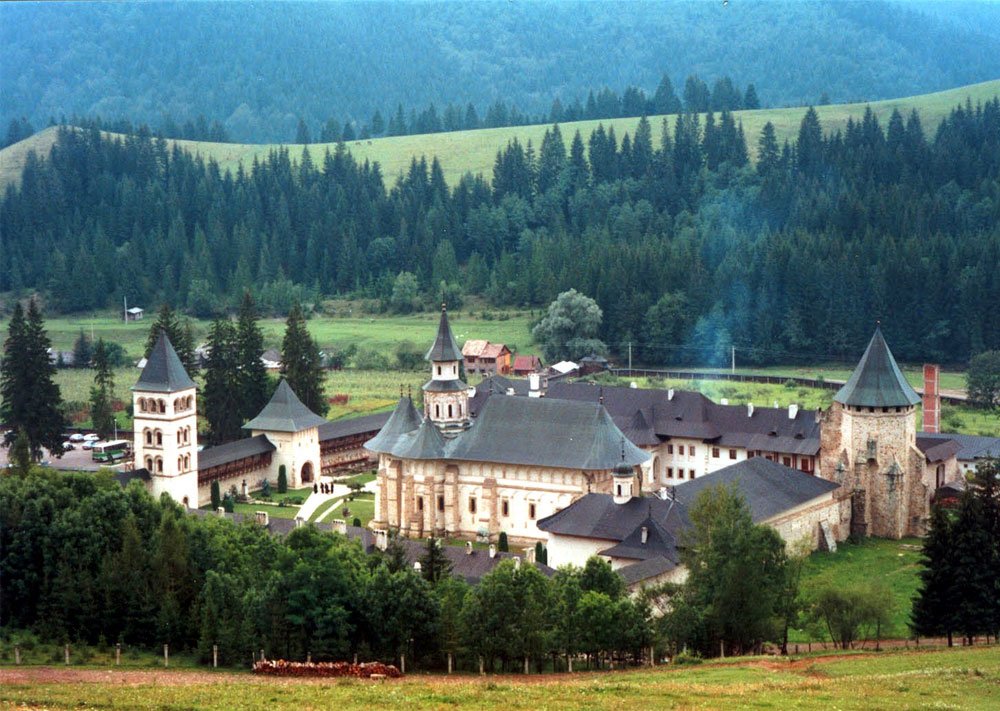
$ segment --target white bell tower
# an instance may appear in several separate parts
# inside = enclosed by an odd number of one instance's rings
[[[155,498],[165,491],[179,503],[191,508],[197,508],[199,504],[198,486],[196,385],[186,372],[166,334],[161,333],[136,384],[133,388],[134,438],[134,468],[147,470],[150,475],[149,489]]]

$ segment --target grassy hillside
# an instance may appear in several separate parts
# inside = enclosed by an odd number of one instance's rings
[[[437,157],[440,161],[446,178],[453,186],[465,172],[480,173],[490,180],[496,152],[515,137],[524,144],[529,140],[538,148],[548,124],[383,138],[347,143],[349,150],[359,160],[378,161],[389,183],[406,169],[414,158]],[[931,134],[944,116],[956,105],[970,99],[974,104],[1000,95],[1000,79],[935,93],[876,102],[833,105],[816,107],[825,132],[843,130],[849,118],[860,118],[869,105],[884,125],[895,108],[906,114],[915,109],[920,115],[925,131]],[[804,107],[735,112],[735,116],[742,121],[751,156],[755,157],[760,131],[767,121],[774,123],[779,143],[796,138]],[[177,140],[169,142],[218,162],[224,169],[234,169],[242,162],[246,167],[281,144],[228,144]],[[0,152],[0,189],[19,178],[27,153],[32,150],[45,155],[54,143],[56,129],[49,128]],[[633,134],[639,118],[625,118],[599,121],[585,121],[562,124],[561,129],[567,146],[578,129],[586,140],[599,123],[613,126],[619,139],[626,133]],[[650,117],[654,144],[659,145],[663,116]],[[315,160],[335,144],[310,144],[309,149]],[[287,145],[293,160],[299,160],[304,147],[300,145]]]

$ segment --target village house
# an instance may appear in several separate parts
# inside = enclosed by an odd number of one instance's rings
[[[470,339],[464,344],[461,352],[463,357],[463,367],[467,375],[508,375],[511,371],[511,351],[505,344],[495,344],[485,340]]]
[[[517,355],[514,359],[512,369],[512,374],[517,377],[526,377],[530,374],[535,373],[540,373],[544,367],[540,358],[534,355]]]

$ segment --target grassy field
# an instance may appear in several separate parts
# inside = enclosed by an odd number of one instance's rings
[[[995,647],[964,648],[838,655],[818,655],[792,659],[750,658],[710,662],[695,666],[540,676],[451,676],[414,674],[396,681],[275,679],[258,678],[246,673],[92,668],[0,668],[0,706],[36,709],[102,708],[109,709],[274,709],[279,708],[398,709],[486,708],[563,710],[568,709],[694,708],[716,709],[757,708],[847,709],[914,708],[995,709],[1000,678],[1000,651]]]
[[[437,311],[401,316],[314,316],[307,321],[307,328],[322,349],[342,348],[354,343],[359,349],[371,349],[384,353],[391,358],[398,344],[408,340],[422,348],[433,343],[440,316]],[[125,324],[106,312],[97,315],[54,318],[46,318],[46,330],[55,350],[70,351],[81,330],[88,335],[120,344],[131,358],[137,360],[142,356],[152,320]],[[449,318],[455,337],[460,343],[473,338],[503,343],[523,354],[537,354],[530,332],[530,322],[539,314],[528,311],[501,312],[504,320],[482,318],[481,311],[473,315],[466,311],[449,312]],[[260,320],[266,347],[280,349],[285,327],[284,319],[270,318]],[[204,342],[211,322],[205,320],[193,320],[195,339],[198,343]],[[8,325],[6,320],[0,318],[0,347],[6,337]]]
[[[891,592],[893,603],[891,623],[882,633],[885,638],[905,639],[910,636],[908,625],[913,599],[919,586],[919,564],[921,543],[920,539],[887,540],[879,539],[867,539],[859,543],[840,543],[836,553],[814,552],[807,558],[800,587],[807,598],[812,592],[831,585],[850,587],[863,587],[870,584],[882,584]],[[790,642],[817,641],[807,630],[790,630]]]
[[[497,150],[516,137],[523,145],[530,140],[537,150],[548,125],[534,125],[432,134],[381,138],[349,142],[346,147],[357,160],[378,161],[389,183],[406,170],[413,159],[439,157],[446,180],[454,186],[465,172],[480,173],[489,181]],[[821,106],[816,109],[825,132],[843,130],[849,118],[859,119],[869,105],[884,126],[894,108],[907,115],[914,108],[919,112],[925,132],[931,137],[942,119],[953,107],[969,98],[974,102],[988,100],[1000,94],[1000,79],[929,94],[874,102]],[[743,123],[751,156],[755,158],[758,138],[763,125],[769,121],[775,126],[778,143],[796,138],[805,107],[734,112],[735,117]],[[240,164],[249,167],[255,159],[262,159],[279,145],[230,144],[172,140],[167,142],[217,161],[223,169],[235,169]],[[55,140],[56,128],[49,128],[0,152],[0,189],[19,179],[29,150],[46,155]],[[577,129],[586,140],[599,123],[614,127],[619,140],[625,133],[634,134],[639,118],[627,118],[564,123],[561,128],[567,147]],[[663,116],[650,117],[654,145],[659,145]],[[309,149],[314,161],[328,149],[333,150],[334,144],[311,144]],[[303,149],[302,145],[287,145],[292,160],[299,161]]]

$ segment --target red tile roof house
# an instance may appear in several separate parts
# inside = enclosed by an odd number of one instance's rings
[[[543,365],[539,357],[532,355],[519,355],[514,358],[513,369],[514,376],[525,376],[534,373],[541,372]]]

